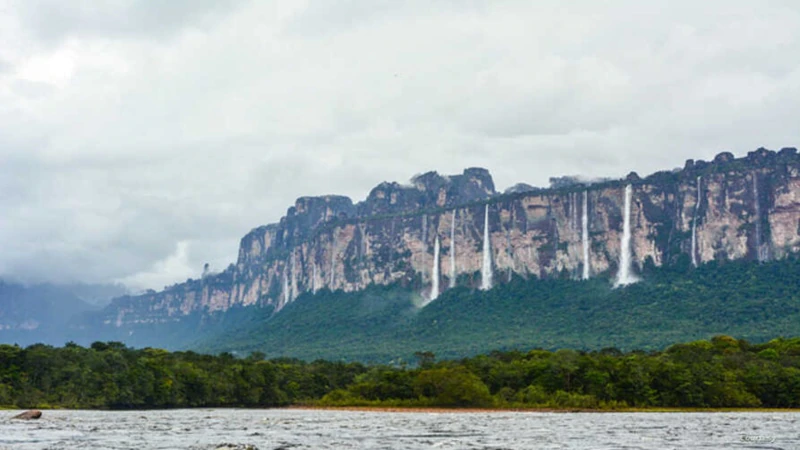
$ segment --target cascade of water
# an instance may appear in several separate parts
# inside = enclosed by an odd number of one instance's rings
[[[317,266],[315,261],[312,265],[312,278],[311,282],[312,284],[311,289],[312,293],[316,293],[317,291]]]
[[[696,185],[696,201],[692,225],[691,248],[691,260],[694,267],[698,267],[697,250],[697,240],[696,231],[697,219],[700,205],[701,201],[701,176],[698,175]]]
[[[440,275],[439,271],[440,245],[438,234],[435,238],[434,247],[434,256],[432,270],[432,288],[430,294],[429,300],[432,301],[438,297],[439,293],[439,283]]]
[[[582,278],[587,281],[590,277],[590,258],[589,249],[588,226],[588,191],[584,191],[583,196],[581,223],[582,231],[581,236],[582,240],[583,260],[583,271]]]
[[[290,297],[290,301],[294,301],[297,296],[298,288],[297,280],[296,259],[296,252],[293,250],[292,252],[290,273],[291,273]]]
[[[511,282],[512,276],[517,270],[517,263],[515,249],[512,244],[512,230],[516,222],[516,210],[511,207],[510,214],[510,220],[506,228],[506,243],[507,255],[509,263],[509,266],[507,270],[507,278],[508,282]]]
[[[577,212],[578,214],[577,199],[577,193],[572,193],[572,198],[571,202],[572,206],[572,224],[573,230],[577,230],[578,219]]]
[[[423,215],[422,218],[422,241],[423,243],[427,243],[427,215]]]
[[[357,248],[358,263],[361,264],[363,257],[364,252],[365,254],[364,246],[366,238],[365,234],[365,230],[363,224],[359,223],[358,225],[359,235],[359,244]]]
[[[367,231],[366,224],[360,224],[361,235],[361,244],[359,247],[359,266],[364,270],[360,271],[363,275],[360,277],[363,279],[370,280],[371,278],[370,272],[368,264],[364,265],[364,258],[367,254],[369,249],[369,237]]]
[[[507,269],[507,282],[510,282],[512,278],[512,274],[514,267],[514,260],[512,247],[511,242],[510,229],[506,228],[505,232],[506,238],[506,255],[507,259],[510,263]]]
[[[573,216],[572,211],[573,206],[572,199],[572,195],[570,192],[569,197],[569,206],[567,210],[567,220],[570,228],[574,227],[573,226],[572,217]]]
[[[615,286],[619,286],[631,284],[639,281],[631,272],[632,259],[631,252],[631,209],[632,187],[629,183],[625,188],[624,216],[623,231],[623,235],[621,241],[620,257],[619,270]]]
[[[291,301],[290,296],[291,295],[290,290],[288,273],[288,263],[284,265],[283,278],[283,290],[284,304],[288,304]]]
[[[449,287],[452,288],[456,286],[456,276],[455,243],[455,236],[456,214],[455,208],[452,213],[451,225],[450,236],[450,274]]]
[[[330,277],[329,289],[334,290],[335,272],[335,242],[332,242],[330,254],[330,273],[329,277]]]
[[[482,277],[481,290],[488,290],[492,288],[492,268],[491,253],[489,234],[489,205],[487,204],[485,208],[484,233],[483,240],[483,254]]]
[[[766,259],[762,247],[762,239],[761,212],[758,185],[757,173],[753,172],[752,176],[753,192],[755,209],[756,215],[755,219],[756,237],[756,252],[758,261],[762,262]]]

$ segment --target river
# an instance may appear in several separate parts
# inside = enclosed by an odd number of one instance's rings
[[[279,409],[194,409],[186,410],[130,411],[119,412],[97,411],[45,410],[41,419],[34,421],[7,420],[17,412],[7,411],[0,415],[0,449],[194,449],[198,450],[227,449],[432,449],[783,449],[800,449],[800,413],[794,412],[640,413],[460,412],[392,412]]]

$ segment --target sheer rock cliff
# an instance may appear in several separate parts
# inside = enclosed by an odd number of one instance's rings
[[[440,243],[440,285],[444,290],[454,276],[458,285],[480,286],[485,208],[488,203],[492,269],[495,282],[503,282],[515,274],[525,277],[581,277],[584,261],[582,236],[583,198],[586,194],[590,274],[615,273],[620,259],[625,185],[632,184],[631,245],[634,273],[647,264],[661,265],[681,262],[744,259],[763,261],[800,251],[800,157],[794,147],[775,152],[761,148],[740,159],[724,152],[709,162],[688,160],[682,170],[658,172],[643,179],[633,172],[624,179],[587,183],[561,183],[553,189],[527,187],[498,194],[488,170],[473,167],[456,176],[443,176],[431,171],[413,178],[411,184],[383,183],[374,188],[365,200],[357,204],[342,196],[300,197],[279,222],[255,228],[242,238],[237,261],[221,273],[171,286],[162,291],[117,298],[102,313],[102,324],[116,328],[181,321],[185,316],[225,311],[236,306],[255,305],[279,310],[302,293],[324,289],[355,291],[372,284],[401,283],[429,297],[436,236]],[[451,273],[451,256],[454,252],[455,273]]]

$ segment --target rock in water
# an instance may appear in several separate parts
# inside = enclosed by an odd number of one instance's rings
[[[29,410],[24,412],[13,417],[11,418],[13,419],[28,420],[38,419],[42,416],[42,412],[38,410]]]
[[[258,450],[257,446],[250,444],[240,444],[222,443],[213,450]]]

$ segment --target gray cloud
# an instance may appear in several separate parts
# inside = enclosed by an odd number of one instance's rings
[[[147,0],[126,0],[110,2],[98,2],[90,0],[81,0],[66,2],[55,0],[21,0],[15,5],[22,23],[39,38],[49,42],[55,42],[73,36],[104,38],[122,37],[145,38],[151,39],[170,35],[188,26],[204,29],[213,26],[220,17],[243,2],[239,0],[173,0],[162,2],[154,2]]]
[[[384,180],[404,181],[418,172],[459,173],[464,167],[483,166],[491,170],[500,189],[522,181],[539,186],[555,175],[622,176],[634,169],[642,174],[683,165],[684,158],[710,158],[723,149],[742,154],[761,145],[774,148],[800,143],[795,117],[800,113],[800,8],[792,2],[609,2],[340,2],[144,2],[49,2],[13,2],[8,15],[0,17],[0,40],[14,44],[0,49],[0,112],[0,275],[35,281],[124,281],[136,288],[157,288],[200,274],[205,261],[218,271],[235,260],[239,238],[251,228],[278,220],[298,196],[340,193],[361,200],[373,186]]]

